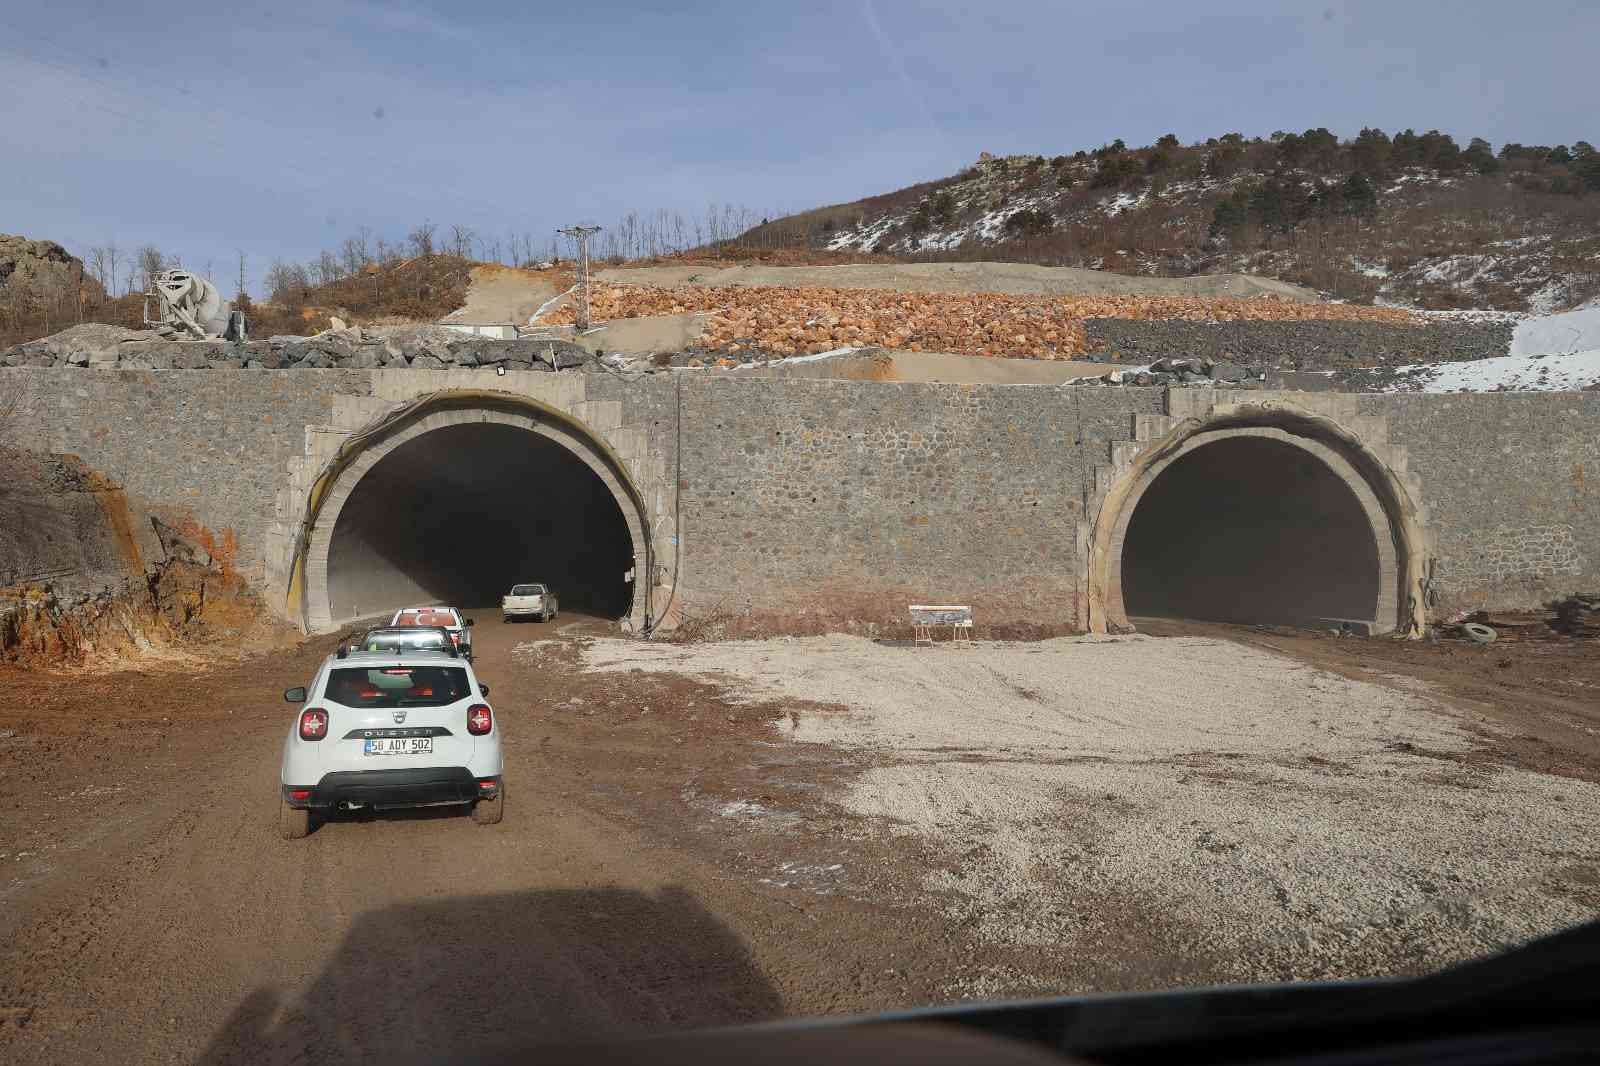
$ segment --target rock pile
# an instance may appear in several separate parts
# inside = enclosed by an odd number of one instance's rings
[[[1207,357],[1220,361],[1250,361],[1277,368],[1319,371],[1404,364],[1474,360],[1505,355],[1509,350],[1515,324],[1506,320],[1435,320],[1421,326],[1378,320],[1342,321],[1313,320],[1310,315],[1304,320],[1160,321],[1094,317],[1084,324],[1090,349],[1105,352],[1113,361],[1145,364],[1163,357]]]
[[[101,369],[249,369],[403,368],[434,369],[500,366],[524,370],[555,370],[587,364],[592,358],[581,347],[559,338],[534,336],[508,340],[477,337],[434,325],[335,329],[311,337],[279,336],[242,343],[165,340],[150,332],[100,324],[82,324],[50,337],[0,351],[0,366],[37,367],[72,366]]]
[[[1165,358],[1157,360],[1149,366],[1113,369],[1101,376],[1072,379],[1071,385],[1132,385],[1136,386],[1197,385],[1218,388],[1264,388],[1269,371],[1263,366],[1246,367],[1232,362],[1221,362],[1206,358]]]
[[[1420,321],[1406,310],[1268,299],[1132,296],[1045,297],[987,293],[902,292],[897,290],[754,286],[718,287],[699,286],[653,287],[597,283],[591,297],[593,318],[607,320],[696,312],[709,312],[703,344],[731,353],[751,347],[781,355],[814,353],[849,345],[988,356],[1017,356],[1050,359],[1074,358],[1091,350],[1084,321],[1097,318],[1204,321],[1287,321],[1376,322],[1415,327]],[[548,316],[551,322],[571,322],[574,310],[562,307]]]

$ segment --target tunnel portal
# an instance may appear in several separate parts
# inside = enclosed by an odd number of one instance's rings
[[[1123,597],[1127,614],[1235,622],[1330,627],[1346,621],[1359,629],[1385,629],[1378,618],[1382,566],[1373,524],[1349,484],[1315,454],[1285,441],[1266,437],[1244,436],[1222,438],[1185,453],[1159,473],[1139,500],[1128,524],[1121,560]]]
[[[327,589],[332,619],[362,618],[412,603],[437,602],[479,609],[498,607],[500,598],[514,583],[543,582],[555,589],[563,611],[576,610],[609,618],[626,617],[633,599],[634,544],[617,500],[592,468],[556,441],[516,426],[486,421],[444,426],[413,437],[386,454],[360,479],[339,513],[328,550]]]

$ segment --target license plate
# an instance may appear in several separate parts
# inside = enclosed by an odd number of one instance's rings
[[[369,756],[408,755],[424,755],[433,753],[433,737],[412,738],[369,738],[364,741],[364,753]]]

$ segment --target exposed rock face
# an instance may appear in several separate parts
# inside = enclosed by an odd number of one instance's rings
[[[0,234],[0,291],[12,298],[20,296],[23,302],[44,298],[51,298],[63,293],[76,291],[79,282],[99,293],[99,284],[84,273],[84,264],[54,241],[32,240],[21,236]]]

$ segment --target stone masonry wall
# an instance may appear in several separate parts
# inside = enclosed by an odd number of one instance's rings
[[[281,507],[293,462],[304,468],[326,449],[339,408],[346,419],[437,387],[571,388],[575,399],[633,435],[633,455],[647,457],[646,506],[673,615],[686,620],[726,614],[765,628],[820,628],[838,621],[903,623],[905,605],[925,598],[972,602],[986,623],[1060,626],[1080,620],[1077,528],[1094,470],[1130,432],[1133,413],[1162,413],[1166,395],[1157,388],[1088,389],[760,379],[732,373],[626,377],[599,371],[500,377],[410,370],[84,371],[66,368],[0,368],[0,395],[14,410],[0,421],[0,444],[76,455],[126,489],[131,507],[203,526],[253,582],[265,575],[264,542],[283,537]],[[1514,607],[1600,586],[1600,394],[1364,395],[1356,399],[1363,414],[1383,416],[1420,482],[1437,551],[1441,609]]]
[[[188,517],[210,532],[219,544],[235,544],[238,571],[254,583],[260,582],[264,534],[273,517],[273,503],[289,459],[304,452],[307,427],[327,424],[336,395],[365,395],[371,386],[368,372],[331,370],[288,374],[265,371],[85,371],[66,368],[0,369],[0,395],[15,398],[14,411],[0,426],[0,442],[44,452],[72,453],[125,488],[137,524],[149,526],[145,514],[156,513],[178,524]]]
[[[817,630],[849,622],[904,626],[909,603],[970,603],[985,627],[1063,629],[1078,624],[1076,528],[1083,509],[1083,486],[1094,464],[1107,456],[1107,439],[1128,439],[1132,412],[1160,410],[1160,389],[1128,389],[1093,394],[1044,386],[913,385],[831,381],[767,381],[718,376],[698,380],[684,395],[684,578],[680,593],[685,621],[726,621],[724,631]]]
[[[1388,416],[1390,441],[1406,446],[1411,470],[1420,478],[1437,544],[1436,580],[1444,614],[1458,609],[1511,609],[1600,588],[1600,394],[1570,393],[1361,395],[1361,411]]]

